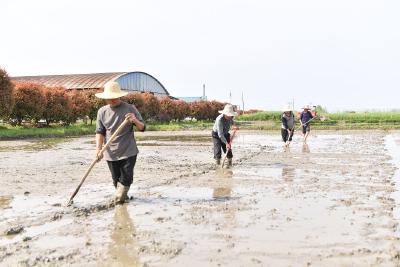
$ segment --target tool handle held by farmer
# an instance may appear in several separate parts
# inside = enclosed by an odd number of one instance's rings
[[[296,130],[297,132],[300,128],[301,129],[301,127],[304,127],[302,126],[307,124],[316,118],[318,116],[315,116],[309,120],[305,123],[303,124],[304,123],[300,122],[300,127],[299,126]]]
[[[98,155],[103,153],[108,147],[115,138],[121,131],[129,122],[129,120],[127,117],[123,122],[111,136],[104,146],[102,148],[94,160],[91,164],[88,169],[85,173],[80,183],[72,195],[67,205],[68,206],[72,205],[72,201],[75,196],[78,192],[85,180],[93,168],[95,164],[99,161]]]
[[[238,129],[239,128],[235,127],[231,137],[230,139],[229,146],[229,150],[227,147],[227,151],[226,155],[225,155],[221,165],[222,169],[223,168],[226,158],[227,158],[228,152],[231,148],[232,142],[235,136]]]

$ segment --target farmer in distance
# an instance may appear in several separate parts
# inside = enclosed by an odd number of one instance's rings
[[[227,151],[228,167],[232,166],[232,160],[233,156],[230,142],[231,138],[229,131],[234,123],[233,118],[238,115],[234,110],[232,104],[227,104],[222,111],[219,111],[220,115],[216,118],[213,128],[212,132],[213,144],[214,158],[217,165],[221,165],[222,150],[225,154]]]
[[[282,110],[283,113],[281,117],[281,135],[286,148],[289,147],[290,143],[292,140],[294,132],[295,121],[293,112],[292,111],[290,106],[285,106]]]
[[[307,105],[303,108],[303,111],[300,116],[300,122],[302,126],[302,132],[304,136],[303,142],[306,143],[311,130],[310,123],[314,118],[315,116],[315,114],[313,115],[310,110],[311,110],[311,106]]]

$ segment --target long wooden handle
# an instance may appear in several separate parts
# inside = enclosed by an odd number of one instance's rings
[[[67,206],[70,206],[72,203],[72,201],[75,196],[78,192],[85,180],[95,165],[98,161],[97,155],[96,157],[91,164],[88,169],[85,173],[80,183],[70,198],[68,203]],[[103,147],[100,152],[101,155],[108,147],[115,138],[121,131],[129,122],[130,121],[126,118],[123,122],[111,136],[104,146]]]
[[[234,131],[230,139],[229,145],[230,144],[232,144],[232,142],[236,134],[237,130],[238,129],[234,129]],[[227,152],[225,156],[221,165],[221,168],[223,168],[225,160],[226,160],[227,156],[229,150],[227,148]]]
[[[301,130],[301,127],[305,124],[307,124],[316,118],[316,116],[315,116],[309,120],[305,123],[300,125],[301,126],[297,128],[296,130],[297,132],[300,128]]]

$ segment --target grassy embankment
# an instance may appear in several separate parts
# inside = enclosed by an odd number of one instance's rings
[[[48,127],[38,128],[26,126],[11,126],[6,124],[0,125],[0,140],[15,139],[31,138],[54,137],[67,137],[87,135],[94,135],[95,131],[95,125],[84,124],[82,123],[78,123],[70,126],[60,126],[52,125]],[[200,121],[196,122],[182,122],[160,123],[147,123],[147,131],[167,131],[190,130],[204,130],[209,129],[213,126],[213,122],[207,122]]]
[[[369,113],[342,113],[320,114],[326,120],[313,120],[312,125],[313,129],[320,129],[341,130],[352,129],[356,130],[371,129],[382,129],[386,130],[395,129],[400,129],[400,112],[371,112]],[[0,125],[0,140],[11,139],[31,138],[52,137],[65,137],[87,135],[95,134],[95,126],[81,123],[73,125],[64,127],[62,126],[54,126],[39,128],[19,126],[14,127],[6,124]],[[260,113],[246,114],[241,116],[236,119],[241,129],[262,130],[280,130],[280,112],[258,112]],[[147,131],[167,131],[190,130],[207,130],[212,128],[213,122],[205,122],[201,121],[195,122],[183,122],[159,123],[147,123]],[[300,125],[297,121],[297,127]]]
[[[400,129],[400,112],[368,112],[350,113],[344,112],[342,113],[335,113],[319,114],[319,117],[323,120],[317,119],[313,120],[312,125],[314,129],[348,130],[379,129],[389,130],[392,129]],[[244,128],[264,130],[275,130],[280,128],[280,120],[281,112],[260,112],[252,114],[246,114],[241,116],[237,119]],[[298,121],[296,123],[297,127],[301,126]]]

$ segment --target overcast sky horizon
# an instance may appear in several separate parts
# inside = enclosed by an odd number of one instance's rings
[[[296,110],[306,104],[322,105],[330,111],[355,110],[383,110],[398,109],[400,62],[400,1],[378,0],[302,0],[269,1],[265,0],[204,0],[200,1],[180,0],[113,1],[43,0],[4,0],[2,4],[0,20],[3,31],[0,46],[0,66],[6,69],[11,76],[127,71],[145,71],[156,77],[169,91],[173,96],[202,96],[202,85],[206,83],[206,94],[208,98],[227,102],[231,91],[233,104],[241,104],[241,95],[244,91],[245,107],[275,111],[294,99]]]

